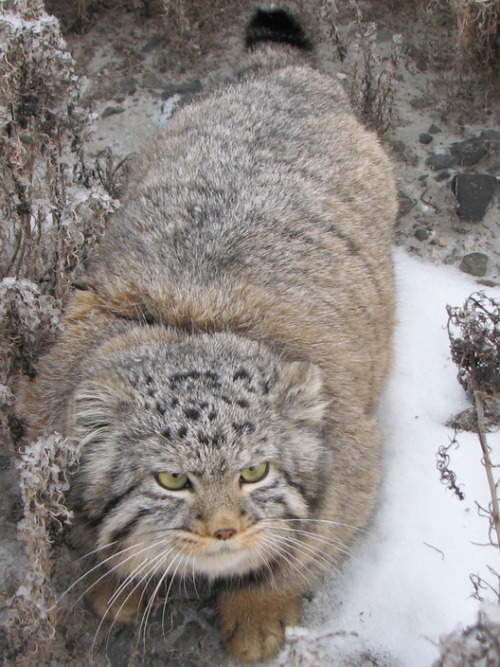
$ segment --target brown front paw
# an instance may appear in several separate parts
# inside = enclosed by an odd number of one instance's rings
[[[255,662],[269,657],[277,653],[283,643],[285,630],[288,625],[294,625],[298,623],[300,612],[300,598],[290,594],[266,593],[250,589],[221,592],[218,599],[218,619],[219,629],[224,639],[228,651],[237,659],[248,662]]]
[[[143,589],[134,589],[130,586],[125,588],[118,582],[109,579],[105,579],[90,587],[86,594],[86,597],[91,606],[96,613],[107,620],[125,623],[131,623],[144,606],[147,601],[147,597]]]

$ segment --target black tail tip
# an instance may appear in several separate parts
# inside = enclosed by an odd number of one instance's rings
[[[264,42],[271,42],[291,45],[299,49],[306,51],[312,50],[312,44],[307,37],[303,28],[296,18],[291,15],[287,10],[280,8],[260,9],[259,7],[247,26],[245,45],[247,50],[252,50],[258,45]]]

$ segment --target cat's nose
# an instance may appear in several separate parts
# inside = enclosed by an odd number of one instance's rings
[[[237,532],[236,529],[232,528],[223,528],[214,532],[214,537],[218,539],[225,540],[231,538]]]

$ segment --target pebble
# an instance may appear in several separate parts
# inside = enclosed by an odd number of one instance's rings
[[[430,234],[428,230],[424,228],[417,228],[415,231],[414,236],[420,241],[425,241],[429,239]]]
[[[164,88],[162,95],[161,95],[163,99],[167,99],[175,95],[181,95],[194,94],[199,92],[204,88],[199,78],[190,82],[183,83],[177,84],[170,84]]]
[[[164,89],[165,85],[165,81],[159,77],[156,73],[152,72],[148,72],[144,74],[143,83],[143,87],[150,89]]]
[[[482,220],[492,199],[498,188],[499,182],[493,175],[482,173],[478,174],[459,174],[454,177],[452,181],[452,189],[454,193],[458,204],[457,211],[458,215],[466,221],[477,222]]]
[[[398,219],[408,214],[412,209],[415,205],[415,201],[413,201],[410,197],[400,190],[398,193],[398,200],[399,204],[398,215]]]
[[[462,259],[460,267],[462,271],[474,276],[481,277],[485,275],[487,270],[488,257],[486,254],[478,252],[474,252],[465,255]]]
[[[476,137],[460,142],[453,143],[451,147],[451,152],[459,161],[463,165],[469,166],[477,163],[489,154],[489,151],[485,141],[478,137]]]
[[[433,123],[429,128],[428,131],[429,134],[436,134],[442,132],[442,130],[440,127]]]
[[[103,111],[101,116],[103,119],[114,115],[119,114],[124,112],[124,107],[118,106],[108,106]]]
[[[495,129],[489,129],[482,132],[480,138],[488,143],[491,143],[497,145],[495,146],[497,149],[500,144],[500,131]]]
[[[458,159],[453,155],[445,153],[432,153],[426,161],[426,165],[427,164],[434,170],[439,170],[448,169],[454,166],[458,163]]]
[[[433,141],[433,137],[431,134],[427,133],[421,133],[419,136],[419,142],[422,144],[426,145],[432,142]]]
[[[162,40],[161,36],[157,35],[155,36],[154,36],[146,42],[146,44],[142,47],[141,52],[144,53],[148,53],[156,49],[161,46],[162,46]]]
[[[442,182],[440,181],[448,180],[452,175],[451,171],[446,170],[442,171],[441,171],[434,177],[437,182]]]

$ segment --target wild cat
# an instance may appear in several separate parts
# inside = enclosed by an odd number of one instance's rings
[[[284,9],[258,10],[247,29],[247,56],[235,81],[176,113],[165,132],[139,159],[121,209],[114,217],[82,283],[66,307],[63,332],[51,352],[39,362],[36,380],[26,382],[21,406],[31,437],[58,429],[79,452],[79,468],[71,484],[70,503],[76,518],[71,541],[84,553],[96,552],[98,584],[88,589],[96,611],[119,620],[131,620],[171,577],[202,577],[217,583],[219,627],[228,650],[240,660],[257,661],[280,650],[286,626],[299,622],[301,598],[336,567],[372,511],[379,475],[379,433],[372,412],[389,367],[393,313],[393,282],[390,247],[397,204],[392,169],[375,136],[358,124],[339,84],[307,63],[309,43],[299,22]]]

